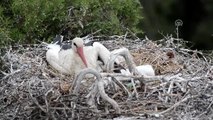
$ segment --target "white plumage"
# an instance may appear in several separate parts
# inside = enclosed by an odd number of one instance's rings
[[[61,48],[60,49],[60,45],[54,44],[50,44],[47,46],[48,50],[46,53],[46,59],[51,66],[55,69],[62,73],[67,74],[69,74],[68,70],[61,65],[60,63],[59,52]]]
[[[138,71],[140,75],[149,76],[155,76],[155,72],[152,66],[150,65],[143,65],[139,66],[136,66],[136,68]],[[127,75],[131,75],[131,74],[128,69],[126,70],[122,69],[121,72],[122,74]]]
[[[105,68],[108,61],[110,57],[110,51],[104,46],[100,43],[99,42],[95,42],[90,46],[85,46],[82,38],[74,38],[70,47],[64,50],[60,44],[63,38],[64,37],[60,37],[60,39],[54,43],[47,46],[48,50],[46,53],[46,59],[51,66],[55,69],[61,73],[66,74],[71,74],[69,75],[77,74],[83,69],[89,67],[87,68],[92,68],[98,71],[103,71],[102,67],[103,68]],[[138,69],[139,74],[147,76],[154,76],[155,74],[153,67],[150,65],[143,65],[139,66],[136,66],[137,71]],[[130,74],[129,70],[120,69],[120,73],[127,75],[131,75]],[[117,58],[116,63],[119,63]]]
[[[84,46],[83,39],[79,38],[75,38],[72,42],[72,48],[64,50],[65,49],[61,49],[61,46],[57,44],[51,44],[47,46],[49,49],[46,54],[46,58],[49,64],[55,69],[62,73],[67,74],[74,74],[79,73],[82,69],[86,68],[86,67],[95,69],[99,71],[100,71],[100,64],[98,59],[102,59],[101,60],[105,66],[108,60],[110,55],[110,51],[104,46],[101,44],[97,42],[94,42],[92,46]],[[82,49],[82,51],[80,50],[78,49]]]

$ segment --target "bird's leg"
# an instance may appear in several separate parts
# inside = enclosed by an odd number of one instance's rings
[[[120,115],[121,111],[117,102],[111,98],[106,94],[104,89],[105,87],[108,83],[106,82],[109,80],[99,80],[98,83],[98,89],[100,94],[102,98],[111,104],[115,110],[118,115],[119,113]]]
[[[139,73],[137,69],[136,70],[136,66],[133,60],[133,58],[130,53],[128,49],[126,48],[120,48],[122,49],[115,50],[111,52],[110,59],[107,64],[107,71],[110,71],[113,67],[115,60],[119,55],[124,57],[127,65],[130,72],[131,73],[134,75],[139,75]],[[134,88],[134,92],[136,96],[136,98],[138,98],[138,94],[136,89],[135,84],[133,80],[131,80],[133,88]]]
[[[95,96],[96,96],[98,92],[102,98],[111,104],[118,114],[121,112],[119,106],[117,102],[108,96],[105,92],[105,91],[104,87],[109,84],[108,83],[108,82],[105,81],[107,80],[103,80],[100,74],[101,73],[99,73],[95,70],[89,68],[83,69],[76,77],[76,78],[73,83],[73,87],[71,88],[74,88],[73,93],[78,95],[79,90],[80,88],[80,84],[86,74],[94,74],[92,75],[96,76],[96,83],[95,81],[94,86],[93,88],[89,94],[88,96],[87,103],[89,105],[93,108],[98,112],[97,108],[95,104]]]
[[[133,87],[133,95],[135,92],[135,96],[137,100],[139,97],[136,87],[135,82],[133,78],[131,78],[131,82]]]
[[[79,94],[79,91],[81,82],[85,76],[87,74],[91,74],[95,75],[97,79],[101,79],[101,75],[95,70],[89,68],[85,68],[87,69],[84,69],[78,74],[74,80],[72,85],[73,93],[77,95]],[[90,107],[91,108],[95,111],[93,112],[99,112],[99,110],[98,110],[96,105],[95,104],[95,96],[97,93],[98,92],[97,87],[97,82],[95,82],[94,85],[93,89],[90,92],[87,96],[87,103]]]
[[[72,85],[73,91],[74,94],[78,94],[80,87],[81,82],[87,73],[88,74],[93,74],[96,78],[98,80],[102,79],[101,78],[100,72],[99,74],[96,70],[93,69],[88,68],[81,70],[81,71],[76,77],[73,82],[73,87]]]
[[[115,61],[118,56],[123,56],[125,59],[127,65],[130,72],[134,74],[139,74],[139,73],[136,68],[136,66],[133,60],[133,58],[130,53],[128,49],[126,48],[120,48],[122,49],[118,49],[111,52],[109,61],[108,62],[106,68],[107,66],[107,71],[111,71],[113,67]]]
[[[99,111],[97,108],[95,100],[96,94],[97,96],[98,92],[97,80],[94,84],[93,88],[89,93],[86,98],[88,99],[86,101],[87,103],[90,107],[91,108],[94,110],[96,110],[94,111],[98,113]]]
[[[123,86],[123,83],[115,78],[116,77],[111,77],[114,82],[124,91],[128,94],[128,100],[132,98],[132,95],[129,91],[125,86],[124,84]]]

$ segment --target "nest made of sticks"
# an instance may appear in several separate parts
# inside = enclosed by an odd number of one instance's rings
[[[106,118],[111,119],[117,117],[116,119],[123,119],[127,118],[132,119],[142,119],[146,118],[153,119],[213,119],[213,71],[212,54],[205,55],[202,52],[185,48],[183,40],[179,39],[169,38],[157,41],[134,39],[129,39],[124,36],[110,36],[107,41],[99,41],[112,50],[122,47],[126,47],[130,50],[135,62],[137,65],[150,64],[154,67],[157,77],[152,81],[146,82],[142,85],[137,86],[137,89],[139,97],[134,99],[129,100],[125,92],[120,89],[110,89],[110,85],[106,87],[105,90],[109,96],[117,102],[121,110],[121,114],[115,114],[115,111],[110,104],[100,98],[97,103],[98,109],[101,111],[97,112],[93,111],[86,103],[86,97],[90,90],[88,86],[92,86],[94,82],[87,82],[90,81],[94,81],[94,79],[87,79],[78,96],[72,93],[73,76],[63,75],[51,68],[47,63],[45,59],[46,48],[42,45],[32,46],[24,46],[12,47],[1,49],[0,86],[0,115],[2,119],[75,119]],[[132,89],[128,82],[123,84],[132,92]],[[94,35],[93,40],[101,40],[101,37],[95,37]]]

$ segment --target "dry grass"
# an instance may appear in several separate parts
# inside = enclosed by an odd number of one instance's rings
[[[133,119],[145,119],[143,118],[153,119],[213,119],[213,71],[212,54],[204,55],[202,52],[188,49],[183,46],[184,42],[178,39],[170,38],[154,42],[148,39],[142,40],[137,39],[133,40],[126,38],[126,36],[111,36],[108,41],[100,41],[104,44],[111,50],[116,48],[127,47],[131,52],[137,65],[146,64],[150,64],[154,66],[156,74],[162,76],[157,79],[147,83],[143,86],[136,86],[140,97],[136,99],[127,100],[127,96],[122,90],[106,89],[107,93],[118,103],[122,111],[120,116],[124,116]],[[102,100],[97,105],[100,113],[95,112],[85,103],[85,97],[89,91],[86,87],[82,87],[79,98],[69,89],[72,85],[73,77],[63,75],[50,68],[45,59],[45,47],[41,45],[36,46],[20,47],[10,47],[5,49],[1,49],[1,54],[0,91],[0,117],[3,119],[70,119],[110,118],[117,117],[113,109],[109,104]],[[102,39],[99,37],[94,37],[94,39]],[[128,86],[129,83],[123,83]]]

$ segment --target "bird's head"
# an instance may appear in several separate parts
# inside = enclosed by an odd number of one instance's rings
[[[72,42],[72,47],[73,51],[75,51],[79,56],[83,62],[86,67],[87,67],[87,62],[85,58],[84,51],[83,52],[84,42],[82,38],[80,38],[77,37],[73,39]]]

